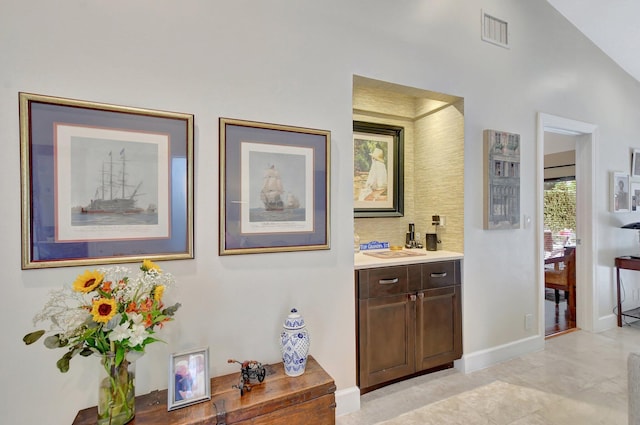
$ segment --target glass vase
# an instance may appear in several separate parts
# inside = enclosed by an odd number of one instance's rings
[[[131,421],[135,415],[135,362],[127,356],[123,359],[120,365],[116,365],[116,357],[114,353],[106,353],[101,356],[101,364],[99,382],[98,413],[98,425],[122,425]]]

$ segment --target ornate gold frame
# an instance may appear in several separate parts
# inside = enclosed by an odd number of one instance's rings
[[[194,115],[115,105],[20,92],[19,97],[21,156],[22,260],[23,269],[134,262],[144,259],[160,260],[193,259],[193,137]],[[156,210],[156,216],[168,217],[161,223],[167,235],[139,236],[129,230],[139,230],[142,235],[150,228],[151,224],[122,224],[124,219],[116,217],[108,227],[92,217],[91,226],[74,222],[78,212],[86,213],[85,208],[66,204],[59,199],[62,193],[72,193],[75,178],[91,179],[93,175],[92,162],[82,169],[70,166],[63,170],[74,178],[56,181],[62,165],[83,159],[78,149],[72,150],[70,141],[66,150],[60,148],[60,129],[66,127],[80,131],[122,135],[121,143],[130,146],[148,147],[153,144],[141,142],[135,138],[140,134],[156,137],[164,143],[152,148],[159,152],[157,163],[152,165],[169,177],[163,192],[160,184],[154,194],[167,201],[165,211],[159,212],[161,205]],[[63,240],[58,239],[60,229],[64,226],[72,230],[80,238]],[[91,139],[91,146],[99,147],[116,143],[109,137]],[[57,220],[60,210],[75,218],[62,222]],[[141,213],[142,207],[122,212],[128,214]],[[153,216],[154,210],[150,203],[144,213]],[[85,238],[90,228],[97,231],[96,235]],[[144,161],[138,161],[140,168],[149,167]],[[92,152],[87,143],[81,151]],[[112,232],[113,237],[99,236],[100,232],[105,234]],[[79,138],[70,137],[76,147]],[[139,196],[134,192],[129,199]],[[119,155],[124,156],[124,147]]]
[[[219,119],[220,144],[220,210],[219,221],[220,236],[219,255],[330,249],[330,131],[224,118]],[[268,167],[274,178],[281,182],[283,189],[266,202],[261,199]],[[283,199],[285,191],[294,198],[290,205]]]

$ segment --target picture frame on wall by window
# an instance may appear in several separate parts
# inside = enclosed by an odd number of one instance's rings
[[[169,411],[184,407],[211,399],[211,381],[209,375],[209,347],[194,350],[171,354],[169,365],[169,373],[167,397],[167,410]]]
[[[521,186],[520,175],[521,149],[520,134],[490,129],[483,130],[483,150],[484,168],[483,172],[484,188],[484,199],[483,226],[485,230],[504,230],[520,228],[520,200]]]
[[[630,184],[629,174],[622,172],[611,172],[611,208],[612,212],[630,212]]]
[[[632,153],[631,170],[631,177],[634,178],[640,178],[640,149],[633,149]]]
[[[219,255],[225,255],[330,249],[330,131],[226,118],[219,118],[220,151],[220,176]]]
[[[630,184],[631,207],[631,211],[640,211],[640,181],[631,181]]]
[[[135,262],[145,259],[156,260],[193,259],[193,115],[189,114],[130,107],[20,92],[19,97],[21,153],[22,269]]]
[[[354,170],[354,217],[402,217],[404,213],[404,127],[383,124],[353,121]]]

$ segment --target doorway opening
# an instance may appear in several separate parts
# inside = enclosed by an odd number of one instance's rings
[[[544,157],[543,220],[544,228],[543,239],[545,259],[544,327],[545,331],[544,336],[548,337],[576,329],[576,301],[575,268],[577,188],[575,159],[576,143],[576,136],[545,131],[544,136]]]
[[[576,217],[575,222],[575,236],[569,236],[575,240],[575,327],[591,331],[601,330],[596,322],[595,291],[595,237],[594,233],[596,228],[593,224],[596,210],[594,191],[596,187],[594,173],[595,167],[597,126],[587,123],[547,114],[539,113],[537,131],[537,167],[538,171],[537,198],[538,202],[536,226],[539,258],[538,292],[539,334],[544,338],[545,322],[545,294],[544,205],[544,161],[545,135],[559,135],[570,136],[575,142]]]

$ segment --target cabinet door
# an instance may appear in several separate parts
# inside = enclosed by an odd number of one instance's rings
[[[460,296],[460,285],[443,288],[420,291],[418,295],[416,310],[417,320],[417,331],[416,352],[417,362],[416,369],[420,371],[445,364],[461,357],[462,351],[461,305]]]
[[[412,299],[415,295],[402,294],[393,296],[371,299],[359,299],[359,385],[362,389],[405,376],[415,371],[415,303]]]

